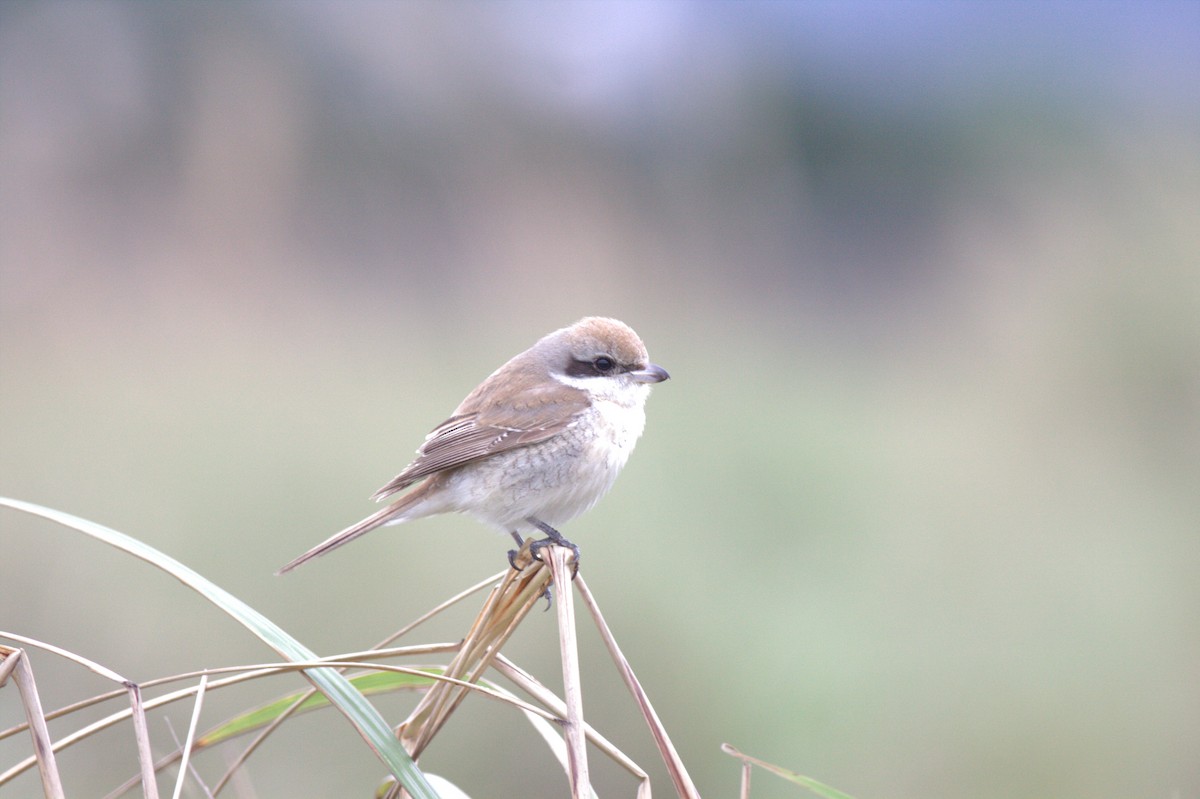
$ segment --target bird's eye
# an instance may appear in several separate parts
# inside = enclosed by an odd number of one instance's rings
[[[610,358],[606,356],[601,356],[594,359],[593,365],[598,372],[603,373],[608,373],[614,368],[615,362]]]

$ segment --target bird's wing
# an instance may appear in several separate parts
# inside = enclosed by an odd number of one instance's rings
[[[460,466],[479,459],[546,440],[570,426],[590,404],[585,392],[556,383],[530,387],[515,394],[496,391],[497,386],[490,380],[480,385],[459,407],[456,413],[428,434],[414,461],[375,494],[373,498],[379,500],[433,474]]]

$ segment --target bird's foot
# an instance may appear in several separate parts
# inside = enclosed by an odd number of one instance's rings
[[[535,519],[529,519],[531,523],[548,536],[546,538],[534,541],[530,546],[530,554],[538,560],[542,560],[538,553],[543,549],[552,545],[562,546],[570,550],[573,554],[572,581],[577,576],[580,562],[580,550],[578,546],[561,535],[556,529],[545,523]]]
[[[530,562],[534,556],[534,546],[537,542],[530,539],[528,549],[525,542],[515,530],[510,532],[520,549],[509,550],[507,554],[510,566],[516,571],[521,572]],[[544,611],[549,610],[553,601],[552,586],[548,584],[539,598],[546,598],[547,605]],[[523,562],[518,563],[518,559]]]

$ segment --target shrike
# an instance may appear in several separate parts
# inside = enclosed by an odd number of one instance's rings
[[[378,501],[421,483],[386,507],[342,531],[280,568],[283,574],[382,525],[396,524],[443,513],[465,513],[510,533],[520,546],[522,531],[538,530],[548,536],[534,545],[560,544],[579,551],[554,528],[586,512],[610,489],[645,427],[644,405],[652,385],[668,379],[667,370],[650,362],[643,342],[627,324],[611,318],[589,317],[549,334],[496,370],[467,396],[448,419],[428,434],[412,463],[372,496]]]

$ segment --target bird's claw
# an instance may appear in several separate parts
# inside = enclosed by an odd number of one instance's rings
[[[556,539],[550,537],[532,542],[530,546],[530,554],[534,558],[545,563],[544,559],[539,554],[541,550],[553,545],[558,545],[569,549],[573,554],[572,571],[572,580],[574,580],[578,573],[580,560],[580,548],[572,542],[560,536]]]
[[[516,571],[523,571],[524,565],[517,564],[517,558],[522,555],[522,550],[509,550],[507,554],[510,566]],[[538,598],[546,598],[547,605],[543,612],[548,610],[552,605],[553,599],[552,586],[548,584]],[[537,557],[534,553],[534,545],[538,542],[530,542],[529,554],[533,557]]]

